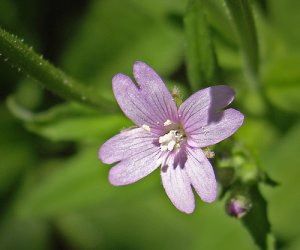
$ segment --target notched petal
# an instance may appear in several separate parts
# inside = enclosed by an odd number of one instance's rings
[[[155,142],[155,137],[151,134],[141,128],[137,128],[133,129],[124,131],[117,135],[111,138],[102,145],[99,151],[99,157],[101,161],[107,164],[111,164],[131,157],[139,154],[146,149],[150,148],[154,148],[159,151],[159,146]]]
[[[217,195],[217,183],[214,172],[213,168],[208,160],[205,156],[201,149],[197,148],[187,148],[187,160],[184,168],[191,184],[195,189],[198,194],[203,201],[210,203],[216,199]]]
[[[134,155],[127,159],[122,161],[110,169],[109,176],[109,180],[112,185],[118,186],[123,185],[127,185],[135,182],[143,178],[152,172],[159,167],[159,160],[161,155],[160,151],[155,148],[149,148],[135,155]]]
[[[179,114],[181,117],[182,123],[188,126],[191,123],[199,122],[197,123],[208,123],[211,119],[210,114],[214,113],[222,109],[228,105],[233,101],[235,94],[234,90],[228,86],[222,85],[214,86],[206,88],[195,93],[186,100],[182,104],[179,109]]]
[[[141,126],[146,124],[155,130],[163,127],[163,123],[167,120],[177,121],[178,119],[177,109],[175,104],[169,91],[164,83],[155,71],[143,62],[136,62],[133,70],[134,76],[138,84],[138,88],[129,77],[122,74],[117,74],[113,79],[113,90],[118,103],[123,111],[136,125]]]
[[[169,165],[164,167],[163,171],[161,171],[161,175],[162,181],[165,191],[175,207],[179,210],[188,214],[192,213],[194,211],[195,205],[194,195],[192,191],[190,183],[188,177],[183,169],[179,167],[174,167]]]
[[[219,120],[204,125],[198,124],[193,125],[188,127],[189,137],[188,142],[190,146],[199,147],[205,147],[216,144],[225,139],[231,136],[240,128],[244,121],[244,115],[240,112],[234,109],[228,109],[222,112],[222,116]]]

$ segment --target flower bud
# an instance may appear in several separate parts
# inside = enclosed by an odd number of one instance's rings
[[[172,93],[172,97],[175,102],[177,107],[181,107],[180,106],[182,103],[183,102],[181,96],[179,88],[176,86],[174,86],[171,95]]]
[[[235,217],[240,219],[241,218],[245,216],[248,213],[252,206],[251,202],[245,197],[241,195],[236,195],[238,196],[233,197],[228,201],[226,209],[227,209],[227,213],[231,216]]]

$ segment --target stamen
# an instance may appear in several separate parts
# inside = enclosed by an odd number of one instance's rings
[[[161,151],[173,151],[175,147],[175,149],[180,148],[180,145],[184,138],[184,135],[182,131],[178,130],[170,130],[168,133],[160,137],[159,138],[160,147]]]
[[[172,124],[172,121],[168,119],[168,121],[167,119],[164,123],[164,126],[168,126]]]
[[[205,156],[209,159],[214,158],[215,154],[214,151],[210,150],[210,148],[206,147],[208,148],[204,149]]]
[[[149,132],[151,131],[150,127],[148,125],[144,124],[142,126],[143,129]]]
[[[173,150],[176,143],[173,139],[172,141],[169,142],[167,148],[170,152],[171,151]]]
[[[156,161],[156,164],[161,165],[163,160],[164,159],[160,158]]]

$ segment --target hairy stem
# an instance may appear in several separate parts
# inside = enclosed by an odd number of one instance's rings
[[[32,77],[37,80],[48,89],[64,99],[73,100],[95,107],[112,111],[116,110],[114,103],[101,95],[100,90],[97,92],[78,82],[51,64],[25,44],[17,37],[0,28],[0,53],[5,59],[3,60],[10,62],[11,64],[25,72]]]

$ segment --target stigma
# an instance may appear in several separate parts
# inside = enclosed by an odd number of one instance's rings
[[[184,140],[185,136],[182,130],[170,130],[169,132],[164,135],[159,137],[159,139],[160,147],[161,151],[172,151],[175,149],[180,148],[180,145],[183,140]]]

